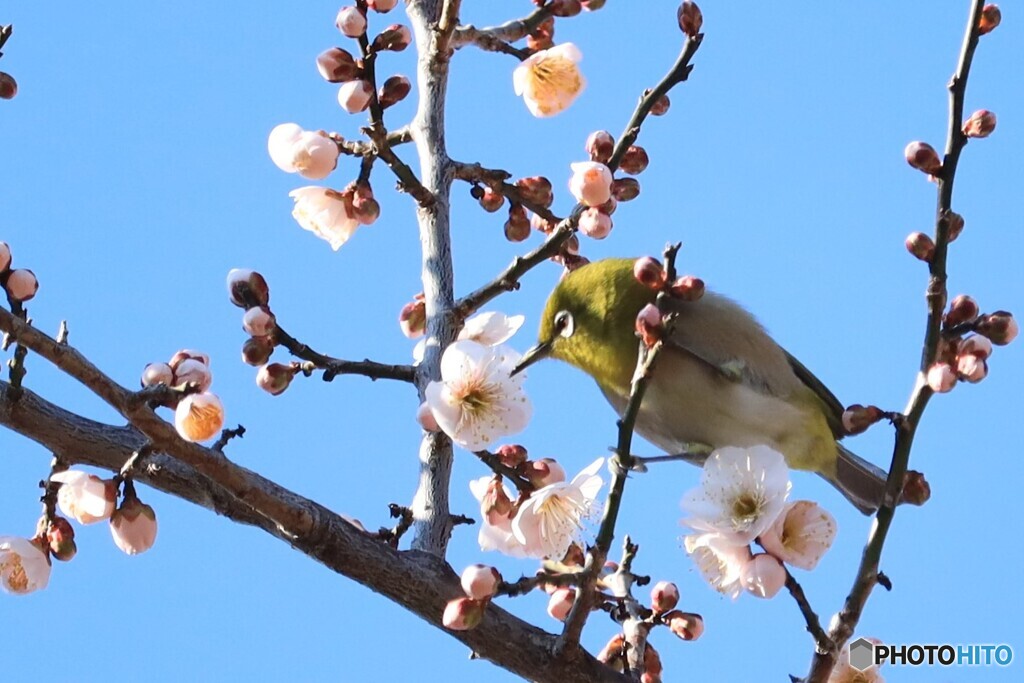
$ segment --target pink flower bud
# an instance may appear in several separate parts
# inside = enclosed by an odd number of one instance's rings
[[[141,502],[135,495],[125,498],[120,508],[114,512],[110,519],[110,528],[115,545],[127,555],[136,555],[144,552],[153,547],[157,533],[157,521],[153,507]]]
[[[986,110],[977,110],[963,124],[962,132],[966,137],[981,138],[988,137],[995,130],[996,124],[996,116],[993,112]]]
[[[49,522],[46,531],[46,540],[51,554],[60,561],[69,561],[74,557],[77,551],[74,531],[69,521],[62,517],[56,517]]]
[[[696,3],[687,0],[680,5],[677,14],[678,24],[683,33],[692,38],[697,36],[702,28],[703,18],[702,13]]]
[[[520,204],[511,204],[509,211],[509,217],[504,226],[504,232],[507,239],[512,242],[519,242],[523,241],[529,237],[531,230],[531,223],[526,214],[525,208]]]
[[[921,472],[913,470],[908,470],[904,476],[903,487],[901,491],[900,502],[919,506],[923,505],[930,499],[931,493],[930,485]]]
[[[0,72],[0,99],[10,100],[16,96],[18,87],[15,79],[9,74],[5,72]]]
[[[495,191],[490,188],[481,188],[477,198],[480,205],[483,209],[489,213],[493,213],[499,210],[504,205],[505,197],[500,193]]]
[[[618,201],[614,197],[610,197],[608,201],[600,206],[594,207],[600,210],[601,212],[611,216],[614,214],[617,208]]]
[[[608,201],[611,197],[612,173],[606,165],[595,162],[578,162],[571,164],[573,174],[569,182],[569,189],[577,201],[589,206],[598,206]]]
[[[592,161],[600,163],[607,163],[611,157],[614,149],[614,138],[609,132],[602,130],[591,133],[588,137],[585,145],[585,149]]]
[[[979,19],[979,35],[984,35],[995,29],[1001,23],[1001,12],[998,6],[994,4],[988,4],[983,7],[982,13]]]
[[[637,315],[635,326],[637,334],[641,339],[646,347],[652,347],[662,336],[664,332],[661,313],[657,307],[653,304],[647,304]]]
[[[636,175],[644,171],[647,167],[649,163],[649,158],[645,149],[637,145],[632,145],[627,150],[623,156],[619,166],[620,170],[631,175]]]
[[[909,253],[924,262],[930,262],[933,258],[935,247],[934,241],[927,235],[921,232],[913,232],[905,239],[905,245]]]
[[[606,0],[581,0],[581,4],[584,10],[589,11],[596,11],[604,7],[606,3]]]
[[[473,629],[482,621],[486,607],[486,601],[479,601],[468,598],[457,598],[447,603],[442,619],[443,625],[450,630],[461,631]]]
[[[437,432],[441,431],[439,426],[428,403],[424,401],[417,410],[416,419],[424,431],[431,432]]]
[[[971,320],[978,316],[980,312],[979,306],[975,299],[967,295],[959,295],[952,300],[949,310],[945,315],[943,321],[945,328],[954,327],[963,323]]]
[[[386,13],[393,9],[397,4],[399,0],[367,0],[367,7],[379,13]]]
[[[414,301],[405,304],[400,312],[399,319],[399,324],[403,334],[408,338],[413,339],[420,337],[425,333],[426,321],[426,308],[423,293],[416,295]]]
[[[174,374],[172,369],[167,363],[148,363],[141,376],[141,387],[148,387],[163,384],[169,387],[174,385]]]
[[[553,17],[570,17],[578,15],[582,11],[582,6],[580,0],[551,0],[550,4]]]
[[[598,653],[595,657],[601,662],[614,667],[616,660],[619,660],[616,670],[621,672],[621,660],[625,654],[625,639],[623,633],[618,633],[611,638],[608,642]]]
[[[670,287],[670,294],[674,297],[684,301],[696,301],[703,297],[705,290],[705,284],[701,279],[691,275],[686,275],[678,278]]]
[[[271,334],[276,328],[276,319],[272,312],[266,306],[257,306],[248,309],[243,316],[243,330],[251,336],[266,336]]]
[[[612,195],[615,200],[624,202],[631,201],[640,195],[640,183],[634,178],[618,178],[613,181],[612,186]]]
[[[546,219],[539,214],[533,213],[530,217],[530,225],[532,229],[545,234],[550,234],[556,228],[556,223]]]
[[[844,411],[841,418],[843,427],[847,434],[852,435],[863,433],[871,426],[881,420],[884,416],[883,412],[877,407],[872,405],[866,406],[858,404],[853,404]]]
[[[970,335],[959,342],[957,349],[957,356],[973,355],[983,360],[989,358],[992,352],[993,348],[992,342],[986,337],[979,335]]]
[[[586,558],[584,551],[578,543],[572,542],[561,561],[562,564],[569,567],[580,567],[584,566]]]
[[[540,176],[532,176],[519,179],[514,184],[519,190],[524,200],[541,206],[545,208],[550,207],[554,199],[552,183],[546,177]]]
[[[576,589],[571,587],[563,587],[557,589],[551,594],[547,608],[548,615],[557,620],[564,622],[570,613],[576,598]]]
[[[612,220],[610,216],[601,212],[597,207],[590,207],[585,210],[579,218],[578,227],[583,234],[594,239],[604,239],[610,232],[613,226]]]
[[[1002,346],[1010,343],[1018,336],[1019,328],[1011,313],[1004,311],[997,311],[983,317],[977,326],[977,332],[990,340],[993,344]]]
[[[675,635],[685,641],[690,641],[698,639],[704,631],[704,625],[702,617],[698,614],[676,611],[672,611],[662,617]]]
[[[182,349],[174,354],[168,363],[176,373],[179,365],[184,361],[189,359],[198,361],[208,367],[211,365],[209,355],[192,349]]]
[[[652,106],[650,112],[651,116],[661,116],[666,114],[670,108],[670,98],[666,95],[662,95]],[[651,92],[649,88],[644,94],[645,96]]]
[[[325,80],[332,83],[341,83],[353,80],[361,76],[362,70],[350,53],[342,48],[336,47],[323,51],[317,58],[316,62],[318,71]]]
[[[979,382],[987,376],[988,370],[985,360],[974,355],[969,354],[957,356],[957,372],[960,379],[973,383]]]
[[[746,590],[757,597],[769,599],[775,596],[785,584],[786,578],[786,572],[782,564],[773,556],[766,553],[760,553],[753,556],[743,567],[741,571],[741,582]]]
[[[175,411],[175,426],[178,433],[183,439],[193,442],[201,442],[212,438],[218,434],[224,425],[224,410],[223,405],[217,396],[208,392],[186,395],[179,403]]]
[[[395,75],[387,79],[381,87],[378,95],[378,99],[382,108],[387,108],[403,100],[411,91],[411,82],[407,77],[400,75]]]
[[[366,80],[358,79],[343,83],[339,90],[338,97],[338,101],[342,108],[349,113],[358,113],[366,110],[374,91],[370,83]]]
[[[10,249],[6,242],[0,242],[0,274],[7,273],[12,261],[12,255]]]
[[[487,487],[480,501],[482,514],[486,517],[485,523],[501,527],[503,523],[507,524],[514,510],[512,502],[508,495],[500,477],[495,476],[488,482]]]
[[[247,269],[231,269],[227,277],[227,286],[231,303],[239,307],[248,309],[253,306],[267,306],[269,302],[269,287],[263,276],[258,272]]]
[[[678,602],[680,596],[678,588],[673,582],[661,581],[656,584],[651,590],[651,608],[657,613],[666,612],[675,608]]]
[[[49,480],[61,484],[57,494],[57,503],[62,513],[82,524],[92,524],[109,518],[114,511],[117,494],[117,488],[112,480],[103,480],[96,476],[77,470],[68,470],[52,474]]]
[[[945,393],[951,391],[957,382],[957,373],[948,363],[936,363],[929,368],[926,378],[927,383],[932,390],[937,393]]]
[[[941,172],[942,168],[942,163],[935,149],[927,143],[919,141],[915,141],[908,144],[905,150],[905,157],[909,165],[930,175],[934,176]]]
[[[257,374],[256,383],[259,388],[274,396],[279,395],[287,389],[300,369],[299,364],[294,362],[287,365],[279,363],[272,363],[261,367]]]
[[[554,17],[548,17],[527,36],[527,49],[532,53],[552,48],[554,45],[553,41],[554,33]]]
[[[212,383],[212,374],[207,365],[201,361],[194,358],[185,358],[170,366],[173,371],[173,381],[170,386],[180,387],[194,385],[198,387],[199,391],[207,391]]]
[[[667,277],[666,272],[658,260],[648,256],[638,259],[634,264],[633,273],[636,280],[642,284],[652,289],[661,289],[665,284]]]
[[[565,472],[561,465],[551,458],[546,458],[536,461],[532,461],[528,463],[524,475],[535,487],[540,488],[552,484],[564,482],[566,478]]]
[[[965,224],[964,218],[960,214],[950,211],[945,214],[943,218],[946,228],[947,238],[949,242],[955,241],[963,231]]]
[[[411,32],[408,27],[400,24],[392,24],[385,29],[373,40],[372,45],[373,49],[377,50],[394,51],[403,51],[408,47],[412,40]]]
[[[502,579],[501,574],[493,567],[476,564],[466,568],[461,575],[461,585],[467,596],[475,600],[485,600],[494,596]]]
[[[243,362],[252,366],[260,366],[266,364],[272,355],[275,346],[271,337],[252,337],[244,342],[241,353]]]
[[[10,272],[7,277],[5,288],[9,297],[14,301],[25,302],[30,300],[34,297],[38,290],[38,282],[32,270],[25,269],[18,269]]]
[[[506,444],[497,449],[496,453],[503,466],[513,469],[517,469],[527,461],[528,453],[527,449],[521,445],[515,444]]]
[[[336,26],[341,32],[344,35],[351,38],[358,38],[366,32],[367,22],[365,15],[357,8],[352,6],[342,7],[336,18]]]
[[[640,683],[662,683],[661,675],[663,671],[663,665],[659,654],[650,642],[648,642],[644,652],[643,665],[644,673],[641,677]]]

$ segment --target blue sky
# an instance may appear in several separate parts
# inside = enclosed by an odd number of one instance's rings
[[[373,174],[383,216],[336,253],[292,222],[288,191],[306,183],[275,168],[265,153],[266,134],[281,121],[355,136],[363,120],[344,114],[313,66],[319,51],[345,42],[333,27],[334,3],[210,3],[187,0],[171,5],[112,2],[103,7],[8,2],[0,16],[16,28],[0,67],[19,79],[19,96],[0,105],[2,239],[12,246],[16,266],[34,268],[42,287],[30,309],[38,326],[51,333],[67,318],[73,343],[123,384],[132,385],[145,364],[190,346],[212,354],[215,390],[248,435],[228,448],[232,459],[373,527],[387,522],[387,503],[410,501],[416,481],[416,397],[408,387],[354,378],[298,382],[276,399],[256,389],[253,369],[239,362],[240,314],[227,302],[222,281],[231,267],[255,267],[267,276],[277,317],[293,335],[335,356],[405,362],[412,348],[394,323],[399,309],[420,288],[418,243],[412,202],[396,193],[384,166]],[[843,400],[901,409],[912,386],[923,334],[925,271],[901,246],[907,232],[931,229],[935,188],[903,162],[902,149],[913,138],[944,144],[947,82],[955,64],[968,3],[833,3],[809,8],[767,3],[704,3],[706,41],[690,81],[673,93],[671,113],[646,125],[640,140],[652,156],[639,199],[618,209],[610,238],[582,245],[589,258],[658,253],[667,240],[682,240],[681,268],[742,302]],[[156,547],[132,559],[115,549],[104,524],[79,530],[79,557],[56,568],[49,590],[25,599],[3,598],[5,677],[89,681],[127,672],[151,680],[404,680],[514,680],[488,663],[469,661],[463,645],[267,536],[142,487],[162,524]],[[1016,502],[1024,476],[1017,431],[1024,366],[1019,345],[996,350],[989,379],[933,400],[920,431],[911,467],[926,471],[934,493],[927,507],[900,510],[881,566],[896,586],[871,598],[860,632],[891,642],[1009,642],[1023,658],[1020,523]],[[556,39],[579,44],[589,88],[571,110],[551,120],[535,120],[511,91],[512,57],[465,50],[453,63],[448,138],[453,157],[553,179],[560,212],[571,206],[564,184],[590,130],[620,132],[641,90],[654,84],[678,52],[675,3],[610,1],[603,11],[559,23]],[[667,632],[652,637],[666,664],[666,680],[776,680],[805,672],[812,645],[790,598],[725,600],[704,585],[680,547],[679,498],[699,477],[695,468],[669,464],[629,482],[620,528],[641,544],[638,571],[679,583],[684,609],[703,613],[708,631],[698,643],[679,643]],[[950,251],[950,293],[970,292],[987,309],[1021,310],[1019,187],[1024,140],[1024,99],[1016,73],[1024,48],[1012,6],[1001,27],[982,41],[970,82],[966,108],[995,110],[1000,124],[992,139],[970,143],[962,159],[954,208],[966,217],[966,230]],[[590,380],[569,367],[550,362],[532,369],[526,385],[537,415],[520,440],[535,457],[555,457],[576,472],[615,442],[615,418]],[[794,496],[822,501],[839,519],[839,538],[817,570],[797,576],[826,620],[845,597],[869,524],[815,477],[796,473]],[[491,277],[522,248],[503,239],[501,216],[484,214],[457,185],[453,210],[457,292],[465,293]],[[47,452],[5,431],[0,434],[0,534],[31,532],[38,511],[36,482],[47,473]],[[26,385],[44,396],[91,417],[120,423],[109,408],[32,356]],[[494,308],[529,317],[514,346],[529,346],[544,298],[559,275],[552,265],[539,268]],[[533,570],[532,564],[478,552],[474,530],[460,529],[450,547],[453,566],[492,561],[508,576]],[[463,20],[483,25],[527,13],[531,3],[464,1]],[[485,473],[472,456],[459,452],[453,484],[454,511],[476,513],[466,482]],[[888,463],[891,435],[883,426],[848,445],[878,463]],[[553,631],[540,594],[501,603]],[[1019,677],[1012,669],[940,673],[949,680],[1008,681]],[[381,58],[380,73],[411,73],[412,53]],[[595,615],[584,637],[597,650],[614,627]],[[894,681],[935,680],[935,671],[906,669],[886,673]],[[344,160],[330,182],[341,187],[357,174],[355,162]],[[395,126],[411,117],[413,98],[388,111]],[[39,657],[59,651],[58,669]],[[401,20],[396,11],[371,28]]]

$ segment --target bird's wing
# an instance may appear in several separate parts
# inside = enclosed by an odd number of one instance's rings
[[[826,408],[824,412],[830,428],[837,439],[847,435],[841,421],[845,408],[839,400],[811,371],[792,355],[784,351],[794,373],[805,386],[812,390],[817,397]]]

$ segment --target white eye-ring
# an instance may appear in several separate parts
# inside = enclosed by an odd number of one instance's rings
[[[567,311],[564,310],[557,313],[554,319],[554,326],[559,335],[565,338],[571,337],[574,332],[574,321],[572,315]]]

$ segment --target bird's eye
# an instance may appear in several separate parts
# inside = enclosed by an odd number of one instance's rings
[[[574,332],[574,321],[572,315],[567,311],[564,310],[557,313],[554,319],[554,326],[559,335],[565,338],[571,337]]]

